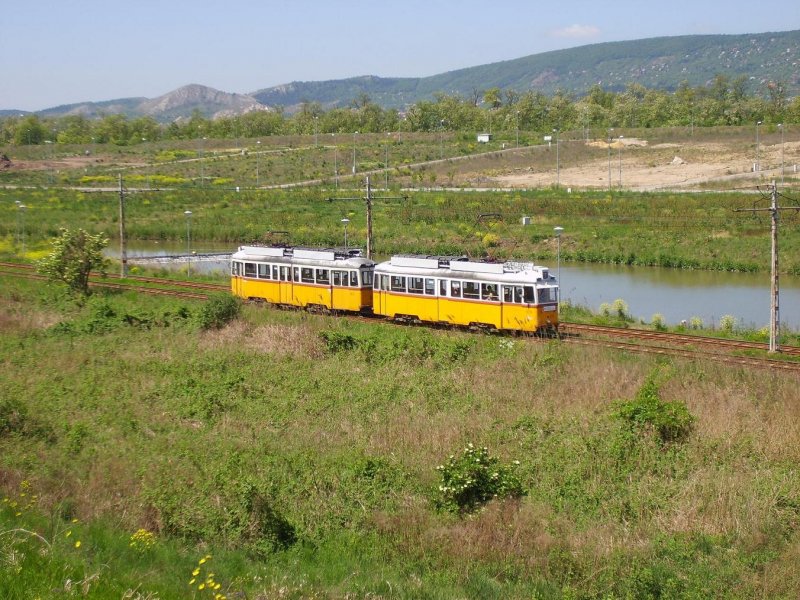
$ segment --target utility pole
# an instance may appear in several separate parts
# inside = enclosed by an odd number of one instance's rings
[[[366,197],[360,197],[334,198],[328,198],[329,201],[336,200],[364,200],[366,205],[367,227],[367,258],[371,259],[374,252],[372,214],[373,200],[380,199],[407,199],[407,196],[399,196],[395,197],[387,196],[376,197],[372,195],[370,179],[368,175],[366,178]]]
[[[120,275],[124,278],[127,274],[127,260],[126,241],[125,218],[125,204],[124,191],[121,172],[119,175],[119,212],[120,234],[120,248],[121,268]]]
[[[800,210],[800,206],[793,206],[779,207],[777,203],[778,193],[775,181],[773,181],[771,188],[771,204],[769,208],[733,209],[737,212],[769,212],[771,217],[771,288],[769,353],[779,352],[779,280],[778,265],[779,261],[778,254],[778,219],[780,210]]]

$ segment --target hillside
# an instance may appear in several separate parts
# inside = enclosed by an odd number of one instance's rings
[[[121,114],[131,117],[149,116],[159,121],[169,121],[182,117],[189,117],[196,110],[206,118],[236,115],[256,110],[267,110],[269,109],[250,96],[225,92],[197,84],[190,84],[153,99],[143,98],[132,98],[112,100],[103,102],[87,102],[64,105],[41,111],[37,114],[54,117],[72,115],[80,115],[91,118],[108,114]]]
[[[702,35],[667,37],[597,44],[537,54],[511,60],[467,68],[422,78],[393,78],[368,75],[338,80],[287,83],[246,94],[229,93],[200,85],[188,85],[154,99],[132,98],[64,105],[40,111],[38,115],[53,117],[76,115],[94,117],[106,114],[121,114],[131,117],[149,116],[163,123],[198,112],[205,118],[233,115],[280,105],[291,113],[304,102],[318,102],[326,108],[345,106],[361,94],[367,94],[372,101],[385,108],[401,108],[442,93],[471,97],[491,87],[525,92],[531,90],[549,94],[561,89],[580,95],[597,83],[610,91],[620,91],[633,82],[655,89],[674,90],[684,81],[693,86],[707,85],[718,73],[733,78],[745,76],[750,83],[749,92],[757,91],[768,81],[785,81],[789,96],[800,93],[800,31],[785,32],[738,35]],[[21,114],[25,111],[0,110],[0,116]]]
[[[597,83],[612,91],[621,91],[630,83],[638,83],[650,88],[675,90],[684,80],[693,86],[706,85],[717,74],[748,77],[753,88],[772,79],[786,81],[791,94],[800,92],[800,31],[744,35],[704,35],[667,37],[597,44],[537,54],[517,59],[457,70],[425,78],[394,78],[360,77],[322,82],[297,82],[252,92],[252,96],[264,104],[290,107],[304,101],[317,101],[327,106],[346,103],[361,93],[366,93],[380,105],[398,107],[433,97],[436,92],[469,96],[475,91],[495,87],[523,92],[530,90],[551,94],[560,89],[581,94]]]

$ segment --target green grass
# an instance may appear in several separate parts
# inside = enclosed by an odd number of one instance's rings
[[[520,192],[416,192],[399,199],[376,199],[374,211],[375,248],[379,256],[398,252],[462,254],[552,262],[557,254],[553,226],[562,225],[561,255],[563,260],[676,268],[739,271],[767,271],[770,261],[769,221],[738,213],[734,209],[749,208],[759,199],[735,192],[696,194],[626,192],[612,196],[599,192],[568,193],[556,190]],[[130,240],[182,240],[186,234],[185,210],[193,210],[192,239],[229,244],[233,247],[252,241],[281,241],[301,245],[341,245],[341,217],[350,218],[349,237],[353,245],[366,245],[366,217],[362,200],[328,200],[332,197],[350,197],[355,191],[310,190],[245,192],[217,190],[176,190],[133,194],[128,197],[126,225]],[[89,194],[64,190],[0,190],[6,217],[0,221],[0,254],[8,259],[21,251],[20,232],[24,225],[27,259],[40,258],[61,226],[118,235],[118,195],[112,192]],[[800,230],[789,220],[781,222],[781,271],[792,274],[800,272]],[[18,214],[13,200],[19,200],[29,207],[24,215]],[[533,224],[524,228],[519,224],[521,215],[533,216]],[[270,233],[287,230],[288,236]]]
[[[0,293],[0,353],[5,382],[0,391],[0,493],[9,500],[0,508],[0,597],[62,597],[66,588],[93,598],[143,597],[212,597],[187,585],[200,558],[210,554],[215,577],[227,597],[298,597],[521,598],[794,597],[800,588],[795,567],[800,548],[796,381],[789,375],[643,357],[520,339],[353,322],[250,306],[223,330],[201,328],[201,303],[100,292],[80,306],[42,284],[5,278]],[[470,443],[486,448],[505,465],[517,460],[522,498],[491,502],[469,517],[438,510],[439,465]],[[620,402],[632,401],[643,389],[649,401],[683,404],[695,420],[687,438],[666,443],[645,424],[634,428],[618,417]],[[131,548],[131,537],[140,528],[156,534],[151,549]]]

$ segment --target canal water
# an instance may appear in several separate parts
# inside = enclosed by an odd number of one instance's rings
[[[602,303],[612,304],[616,299],[624,300],[632,317],[649,322],[656,313],[662,314],[667,324],[677,324],[684,320],[690,322],[693,317],[701,318],[705,326],[718,326],[721,317],[728,315],[735,317],[738,325],[756,328],[768,326],[770,319],[770,277],[768,273],[738,273],[590,264],[561,264],[561,298],[598,312]],[[800,331],[800,278],[781,275],[780,280],[780,320],[783,330]]]
[[[768,273],[736,273],[592,264],[562,263],[560,267],[562,299],[598,312],[602,304],[621,299],[627,304],[629,314],[635,318],[650,322],[654,314],[661,314],[667,324],[673,325],[699,317],[706,326],[719,326],[720,318],[729,315],[735,318],[737,324],[746,327],[759,328],[768,326],[770,317],[770,278]],[[784,276],[780,277],[780,319],[782,330],[800,331],[800,277]],[[134,267],[136,257],[183,255],[187,254],[185,242],[146,242],[134,241],[127,246],[128,257]],[[191,263],[191,271],[206,273],[216,272],[227,274],[228,260]],[[198,242],[192,244],[192,250],[198,254],[236,251],[236,245]],[[188,263],[147,264],[148,269],[160,268],[186,270]],[[108,248],[108,257],[119,258],[118,248]],[[553,274],[557,271],[557,264],[548,264]]]

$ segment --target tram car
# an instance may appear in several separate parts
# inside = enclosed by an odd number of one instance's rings
[[[364,257],[360,249],[328,249],[293,247],[257,246],[241,246],[231,257],[231,286],[233,294],[249,301],[264,301],[279,305],[298,307],[317,312],[351,312],[372,313],[372,287],[375,262]]]
[[[558,327],[558,284],[547,268],[530,263],[510,262],[482,262],[470,260],[466,257],[396,255],[376,266],[374,276],[373,313],[397,320],[464,326],[495,331],[505,330],[542,333],[555,332]]]

